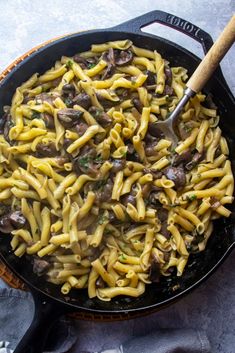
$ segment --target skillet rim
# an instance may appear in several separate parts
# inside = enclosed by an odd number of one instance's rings
[[[47,41],[33,48],[18,58],[4,70],[0,77],[0,91],[4,86],[5,82],[14,77],[14,73],[22,68],[22,66],[27,64],[33,57],[40,56],[43,51],[60,43],[65,42],[71,38],[75,38],[79,39],[87,35],[99,33],[108,33],[112,35],[114,33],[120,33],[128,35],[145,37],[154,39],[164,43],[164,45],[173,47],[181,52],[181,54],[191,58],[195,61],[199,62],[202,60],[194,54],[179,45],[164,38],[155,35],[140,31],[138,32],[125,31],[124,24],[123,24],[113,27],[105,29],[98,29],[72,33]],[[44,291],[33,284],[13,268],[1,253],[1,247],[0,250],[0,257],[3,261],[17,276],[19,278],[28,285],[34,295],[35,290],[39,294],[48,298],[55,303],[65,305],[72,308],[87,312],[99,313],[113,315],[122,313],[124,314],[128,312],[143,312],[147,310],[152,311],[157,310],[170,304],[178,300],[190,292],[208,278],[222,263],[232,250],[235,245],[233,241],[228,247],[225,252],[212,268],[203,276],[191,285],[182,291],[158,303],[153,304],[136,308],[121,309],[115,310],[107,310],[90,308],[67,302]],[[212,80],[216,80],[223,88],[232,104],[235,106],[235,100],[232,93],[227,85],[225,78],[225,85],[215,73]],[[6,76],[2,78],[3,74]],[[95,39],[94,42],[98,42]]]

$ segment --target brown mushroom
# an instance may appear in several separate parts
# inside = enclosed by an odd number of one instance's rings
[[[145,148],[145,152],[146,156],[152,156],[157,154],[158,153],[155,149],[157,142],[157,140],[154,141],[150,143],[146,144]]]
[[[73,95],[71,96],[74,96],[76,90],[75,89],[74,85],[72,84],[65,84],[64,86],[63,84],[62,91],[63,95],[69,96]]]
[[[132,101],[132,103],[139,113],[142,113],[143,105],[138,98],[133,98]]]
[[[106,113],[100,109],[94,106],[93,106],[89,108],[89,111],[90,113],[102,127],[106,128],[110,126],[112,124],[112,120],[107,113]]]
[[[66,163],[70,162],[70,160],[68,156],[64,155],[65,156],[57,156],[56,160],[59,166],[62,166]]]
[[[157,138],[163,138],[164,136],[163,132],[160,130],[157,123],[154,123],[150,122],[148,126],[148,133],[153,136]]]
[[[21,212],[22,211],[14,211],[10,213],[9,217],[12,225],[16,228],[22,228],[26,223],[26,219]]]
[[[12,142],[9,137],[9,132],[11,128],[13,125],[13,124],[12,120],[11,115],[6,113],[3,117],[2,120],[3,118],[3,123],[4,127],[3,128],[3,134],[6,141],[9,142],[10,145],[12,145]]]
[[[36,147],[36,153],[37,157],[53,157],[59,154],[58,153],[58,152],[54,143],[55,142],[50,142],[46,144],[42,143],[38,143]]]
[[[155,207],[159,204],[158,197],[158,191],[157,193],[154,189],[154,191],[151,191],[150,195],[149,193],[148,203],[155,208],[157,208]]]
[[[171,86],[172,82],[172,72],[170,67],[166,66],[164,67],[165,79],[165,84],[169,86]]]
[[[167,178],[168,179],[173,181],[176,189],[182,188],[186,183],[186,177],[185,172],[183,168],[179,166],[178,167],[174,167],[170,166],[163,171],[164,174]]]
[[[168,211],[162,207],[157,207],[157,217],[163,224],[166,220],[167,222],[168,216]]]
[[[156,74],[151,71],[147,70],[146,69],[145,73],[147,76],[147,78],[145,82],[146,85],[155,85],[156,83]]]
[[[173,88],[166,84],[165,83],[164,92],[163,90],[163,95],[165,95],[172,96],[174,92]]]
[[[51,94],[44,92],[42,93],[41,93],[36,96],[35,95],[36,102],[40,103],[41,101],[42,103],[46,102],[53,106],[54,101],[58,96],[59,98],[59,94],[55,93]]]
[[[133,155],[131,154],[133,154],[135,150],[133,144],[129,143],[126,144],[127,148],[127,154]]]
[[[43,259],[38,258],[34,258],[33,261],[33,272],[39,276],[41,276],[47,273],[47,272],[50,267],[50,263],[47,261]]]
[[[124,159],[114,159],[112,162],[112,166],[113,164],[111,171],[116,174],[119,171],[124,169],[126,162],[126,160]]]
[[[96,193],[96,198],[95,203],[98,204],[102,202],[105,202],[110,200],[112,195],[113,185],[113,181],[109,178],[108,180],[97,182],[96,185],[97,190]]]
[[[82,57],[78,54],[76,54],[73,56],[73,60],[80,65],[82,69],[86,69],[87,67],[87,63],[86,59]]]
[[[123,51],[116,50],[115,53],[115,64],[118,66],[124,66],[130,64],[133,59],[133,54],[131,50],[121,50]]]
[[[161,224],[161,228],[160,232],[165,238],[169,239],[171,237],[171,233],[170,232],[167,228],[168,226],[167,221],[165,221]]]
[[[73,142],[73,140],[68,138],[65,138],[63,144],[64,149],[67,149]]]
[[[152,256],[151,258],[151,262],[150,269],[149,278],[152,283],[159,283],[160,279],[160,266],[155,256]]]
[[[143,185],[142,188],[142,195],[144,199],[148,199],[149,196],[151,192],[152,188],[152,187],[151,183],[147,183]]]
[[[84,173],[88,174],[93,177],[97,176],[97,174],[99,170],[99,164],[95,163],[94,160],[96,156],[96,150],[93,146],[85,145],[81,150],[79,155],[75,158],[72,159],[73,169],[77,174]]]
[[[50,129],[54,129],[55,127],[54,118],[51,114],[47,113],[43,113],[42,116],[43,119],[47,128]]]
[[[13,231],[14,229],[14,227],[11,222],[10,219],[9,215],[4,215],[0,217],[0,232],[5,233],[9,233]]]
[[[172,161],[172,165],[175,167],[181,164],[184,165],[191,161],[192,159],[192,154],[190,150],[189,149],[185,151],[180,154],[175,154],[175,156],[174,156]]]
[[[83,112],[78,110],[75,110],[70,108],[67,108],[59,110],[58,114],[58,118],[61,124],[66,128],[70,128],[77,123],[82,116],[83,116]]]
[[[82,136],[86,131],[88,127],[88,126],[85,122],[81,121],[79,122],[75,125],[74,126],[75,129],[79,136]]]
[[[204,150],[202,153],[196,152],[192,158],[192,160],[186,164],[185,168],[187,169],[185,170],[191,170],[199,163],[204,159]]]
[[[104,60],[107,62],[113,64],[111,65],[115,65],[115,61],[114,50],[113,48],[109,48],[109,50],[103,53],[102,58]]]
[[[113,101],[109,99],[108,99],[98,92],[96,94],[97,98],[101,104],[103,108],[108,110],[114,106],[120,104],[120,99],[118,98],[117,100]]]
[[[26,220],[25,218],[20,211],[13,211],[0,217],[0,231],[4,233],[9,233],[15,229],[16,228],[21,228],[26,224]]]
[[[156,145],[159,140],[159,138],[154,136],[150,135],[148,131],[145,136],[144,140],[146,143],[146,145],[154,143],[155,143]]]
[[[105,283],[101,276],[99,276],[95,283],[97,288],[104,288],[105,287]]]
[[[77,95],[73,98],[72,102],[74,106],[75,105],[78,105],[82,107],[87,110],[88,110],[91,105],[91,99],[89,95],[85,93],[81,93]]]
[[[115,70],[115,66],[113,64],[109,63],[105,71],[102,76],[101,80],[105,80],[109,78],[114,74]]]
[[[105,52],[102,56],[102,59],[106,61],[108,64],[108,65],[101,79],[103,80],[107,79],[112,76],[115,70],[115,61],[114,52],[113,48],[109,48],[109,50]]]
[[[126,194],[121,197],[121,201],[126,207],[128,203],[129,203],[135,206],[136,204],[136,199],[134,195],[133,197],[133,195],[129,193],[130,194]]]
[[[161,179],[161,178],[163,174],[161,171],[152,169],[150,168],[144,168],[143,171],[145,174],[150,174],[148,173],[152,174],[154,179]]]

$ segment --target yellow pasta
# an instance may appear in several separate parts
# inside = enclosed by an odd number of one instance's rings
[[[129,39],[91,45],[90,50],[71,57],[64,56],[55,62],[53,67],[40,75],[36,73],[16,89],[10,107],[3,107],[7,119],[5,132],[0,134],[0,177],[1,229],[7,224],[11,231],[10,246],[16,256],[32,256],[33,270],[40,275],[39,260],[45,264],[45,280],[60,286],[61,294],[66,295],[71,291],[87,290],[90,299],[95,298],[106,301],[120,295],[135,297],[142,295],[152,279],[152,271],[155,265],[159,268],[159,276],[170,276],[174,266],[177,276],[183,276],[191,253],[204,250],[213,231],[213,220],[223,217],[229,217],[231,212],[226,206],[234,202],[234,181],[232,167],[229,158],[229,146],[219,127],[219,114],[217,110],[206,107],[207,97],[201,93],[190,99],[178,119],[179,141],[174,151],[169,137],[158,132],[155,122],[167,119],[184,93],[187,71],[184,67],[171,67],[159,51],[136,47]]]

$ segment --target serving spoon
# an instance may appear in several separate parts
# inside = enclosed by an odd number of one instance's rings
[[[172,113],[170,115],[167,120],[163,121],[157,121],[155,126],[161,130],[166,137],[172,141],[171,147],[174,149],[178,142],[178,138],[175,132],[175,127],[177,119],[179,115],[182,111],[187,102],[201,90],[209,79],[229,49],[233,44],[235,40],[235,16],[234,14],[216,41],[210,49],[186,84],[186,88],[183,96]]]

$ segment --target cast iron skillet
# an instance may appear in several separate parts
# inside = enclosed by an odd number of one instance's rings
[[[209,276],[221,263],[230,252],[235,244],[235,220],[230,217],[230,219],[221,219],[216,222],[214,231],[204,252],[190,257],[189,263],[182,278],[163,278],[160,284],[147,286],[146,291],[141,297],[134,299],[119,297],[109,302],[103,302],[96,299],[89,300],[86,291],[73,291],[66,297],[62,296],[59,287],[49,283],[33,274],[31,264],[24,258],[18,259],[10,250],[9,241],[10,237],[0,233],[0,256],[9,268],[22,280],[27,284],[32,293],[35,303],[35,314],[31,326],[16,349],[14,353],[38,353],[42,352],[45,339],[47,335],[47,331],[53,322],[62,314],[71,311],[81,311],[96,314],[104,314],[113,316],[122,314],[123,318],[129,313],[134,312],[143,313],[147,311],[159,309],[175,301],[190,291]],[[130,39],[138,46],[151,49],[157,49],[165,59],[169,60],[172,66],[185,66],[191,74],[199,63],[200,59],[185,49],[165,39],[149,34],[143,34],[140,29],[151,23],[156,22],[166,25],[182,32],[200,43],[205,53],[209,50],[213,43],[211,36],[194,25],[173,15],[160,11],[153,11],[112,28],[88,31],[83,33],[73,34],[57,40],[41,48],[17,65],[0,84],[0,113],[4,105],[9,105],[15,89],[35,72],[42,73],[49,68],[63,55],[71,56],[78,52],[87,51],[91,44],[122,39]],[[235,152],[235,101],[224,78],[220,67],[205,88],[205,92],[211,92],[218,107],[222,118],[220,125],[229,144],[234,172]]]

